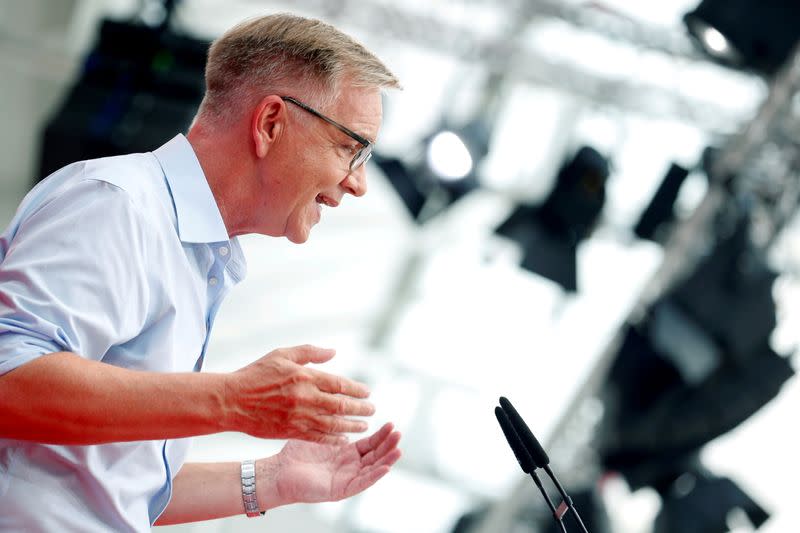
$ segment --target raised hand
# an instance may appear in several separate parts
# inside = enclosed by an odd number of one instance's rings
[[[391,466],[400,458],[401,452],[398,447],[400,433],[393,430],[392,423],[387,423],[373,435],[352,443],[334,445],[330,444],[320,444],[298,441],[289,441],[275,458],[274,468],[271,474],[274,478],[271,484],[277,492],[278,500],[284,504],[305,502],[309,503],[340,500],[354,495],[371,486],[390,471]]]
[[[310,363],[323,363],[335,356],[335,351],[307,345],[278,349],[228,376],[225,402],[232,411],[231,417],[233,421],[228,429],[244,432],[262,438],[299,439],[328,444],[338,444],[346,442],[343,433],[362,432],[368,427],[365,422],[348,418],[352,416],[371,416],[374,412],[374,405],[362,400],[369,396],[369,389],[364,384],[304,366]]]

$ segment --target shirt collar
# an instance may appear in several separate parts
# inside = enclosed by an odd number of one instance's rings
[[[193,243],[206,243],[228,241],[229,237],[217,204],[199,162],[191,145],[184,135],[179,134],[153,152],[159,162],[164,173],[171,193],[177,217],[178,235],[182,242]]]

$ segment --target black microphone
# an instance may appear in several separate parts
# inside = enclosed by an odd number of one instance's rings
[[[500,397],[499,402],[502,408],[508,416],[510,422],[528,451],[537,467],[542,468],[549,465],[550,459],[545,451],[522,418],[508,399],[504,397]]]
[[[495,414],[506,439],[510,446],[523,472],[530,475],[543,496],[555,519],[564,533],[568,533],[562,521],[562,517],[558,512],[549,496],[544,488],[540,479],[535,472],[536,466],[532,458],[523,444],[520,440],[505,411],[500,407],[495,407]]]
[[[541,445],[522,418],[508,399],[504,397],[500,397],[500,405],[507,416],[514,430],[536,466],[545,470],[547,474],[553,482],[568,510],[572,511],[573,518],[584,533],[588,532],[580,516],[571,499],[549,466],[549,458]]]

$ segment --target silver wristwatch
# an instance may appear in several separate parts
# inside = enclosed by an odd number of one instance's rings
[[[260,512],[256,495],[255,461],[251,459],[241,462],[241,480],[242,494],[245,512],[248,517],[255,517],[264,515],[264,512]]]

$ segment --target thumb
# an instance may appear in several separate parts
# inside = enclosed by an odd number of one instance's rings
[[[300,365],[304,365],[308,363],[323,363],[328,361],[333,358],[336,352],[334,349],[321,348],[311,345],[303,345],[286,348],[283,357]]]

